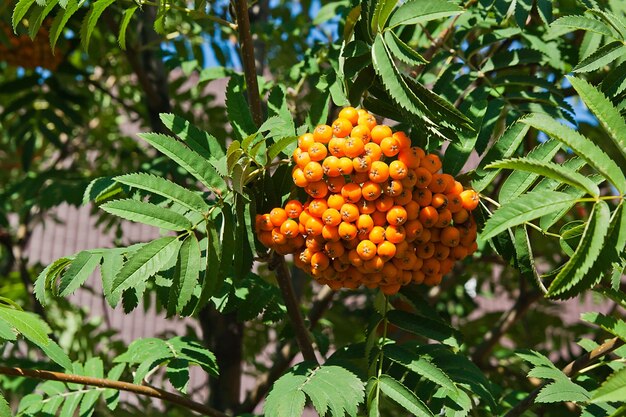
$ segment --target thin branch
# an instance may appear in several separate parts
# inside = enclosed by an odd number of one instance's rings
[[[290,274],[283,256],[275,254],[274,262],[277,279],[286,307],[296,338],[297,343],[305,360],[318,363],[312,343],[311,336],[304,322],[293,288]]]
[[[591,351],[586,353],[575,360],[571,362],[562,369],[562,372],[569,377],[574,377],[582,370],[601,357],[610,353],[623,345],[626,342],[616,337],[609,340]],[[539,393],[549,382],[545,382],[530,393],[521,401],[504,415],[504,417],[519,417],[528,409],[532,407],[535,399]]]
[[[255,61],[254,46],[250,26],[247,0],[236,0],[235,3],[237,18],[237,26],[242,57],[242,61],[246,83],[250,109],[255,123],[258,127],[263,123],[263,112],[257,79],[256,65]]]
[[[68,383],[73,383],[130,392],[140,395],[159,399],[182,406],[188,409],[209,417],[229,417],[227,414],[197,402],[193,401],[186,397],[150,386],[138,385],[126,382],[84,376],[43,370],[34,370],[15,367],[8,367],[0,366],[0,374],[44,380],[50,380]]]

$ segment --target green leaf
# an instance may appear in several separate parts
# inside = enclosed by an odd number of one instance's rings
[[[50,286],[72,261],[72,259],[65,257],[56,260],[45,268],[38,276],[35,283],[35,296],[40,303],[45,306],[48,302],[47,294]]]
[[[547,297],[553,297],[561,295],[578,283],[593,264],[602,249],[605,237],[608,232],[610,221],[610,211],[608,205],[605,201],[601,200],[595,204],[580,242],[574,254],[560,271],[552,282],[548,290]]]
[[[576,30],[576,29],[588,31],[614,38],[615,35],[611,28],[602,22],[596,19],[583,16],[573,15],[562,17],[554,21],[550,26],[559,26],[568,27]]]
[[[419,417],[435,417],[431,410],[412,392],[400,382],[388,375],[384,374],[380,376],[378,383],[382,392],[409,412],[414,416]]]
[[[375,7],[371,22],[371,27],[372,33],[376,33],[384,28],[390,15],[396,6],[398,2],[395,0],[380,0],[376,2],[376,7]]]
[[[193,226],[191,221],[184,216],[170,209],[150,203],[129,199],[111,201],[101,205],[100,208],[109,213],[130,221],[137,222],[157,227],[168,230],[177,231],[190,230]]]
[[[231,125],[234,138],[240,141],[258,130],[254,122],[247,103],[243,89],[244,84],[242,76],[232,76],[228,84],[226,90],[226,104],[229,121]]]
[[[119,302],[120,293],[114,293],[112,290],[113,281],[123,266],[123,256],[121,252],[108,251],[103,254],[103,258],[101,268],[100,267],[102,280],[103,292],[105,298],[110,305],[115,308]]]
[[[65,297],[71,294],[78,288],[83,285],[99,264],[101,259],[101,255],[92,253],[88,251],[81,251],[72,262],[69,267],[62,276],[58,291],[61,297]]]
[[[0,304],[0,320],[4,321],[31,342],[39,346],[47,345],[50,341],[48,334],[50,330],[46,323],[36,314],[5,307]]]
[[[194,211],[201,213],[205,212],[210,208],[204,200],[202,196],[164,178],[145,173],[133,173],[113,178],[118,182],[136,188],[142,189],[167,198],[180,204]]]
[[[626,396],[626,368],[622,368],[609,376],[599,388],[592,392],[590,403],[615,402],[622,402]]]
[[[3,321],[0,321],[0,341],[15,341],[17,337],[15,329],[7,323]]]
[[[541,403],[570,402],[586,402],[589,398],[589,394],[587,390],[567,379],[560,379],[543,387],[540,391],[535,400],[536,402]]]
[[[208,161],[196,152],[186,147],[180,142],[169,136],[155,133],[144,133],[138,135],[143,139],[177,163],[202,183],[209,189],[221,195],[227,191],[227,186],[225,181]]]
[[[397,345],[392,344],[384,346],[384,356],[389,359],[401,365],[407,369],[441,386],[452,393],[458,390],[450,377],[434,364],[432,362],[428,356],[418,356],[409,350]]]
[[[602,125],[607,131],[614,144],[617,151],[621,153],[623,160],[626,160],[626,122],[621,114],[605,96],[593,86],[584,80],[573,77],[566,77],[570,82],[581,98],[587,106],[596,116]],[[622,165],[622,172],[626,172],[626,165]]]
[[[581,314],[581,319],[588,322],[592,323],[602,328],[602,329],[626,342],[626,322],[620,318],[609,316],[596,312],[589,312]]]
[[[603,92],[607,95],[611,97],[615,97],[619,95],[626,90],[626,61],[624,61],[605,76],[600,85]]]
[[[180,249],[175,269],[173,281],[170,291],[168,307],[168,314],[172,315],[176,313],[180,314],[184,308],[191,299],[192,295],[199,278],[201,257],[199,244],[195,234],[191,233],[183,242]]]
[[[593,53],[584,59],[574,67],[573,72],[588,72],[596,70],[604,66],[609,64],[623,55],[626,54],[626,46],[620,41],[614,41],[603,46]]]
[[[169,263],[174,254],[178,252],[181,242],[177,237],[171,236],[167,236],[152,241],[146,244],[130,256],[128,261],[124,265],[116,276],[111,287],[111,292],[121,292],[129,288],[132,288],[147,280]]]
[[[510,157],[519,146],[529,130],[529,126],[519,123],[513,123],[494,144],[485,155],[476,169],[476,174],[479,178],[472,181],[472,188],[479,192],[484,190],[498,174],[499,170],[496,171],[484,169],[489,164],[499,159]]]
[[[84,51],[88,51],[90,39],[92,35],[96,25],[100,17],[107,7],[113,4],[117,0],[96,0],[92,5],[89,11],[85,17],[82,24],[80,34],[81,41],[81,45]]]
[[[55,342],[53,340],[49,340],[46,344],[38,344],[38,346],[44,353],[46,357],[58,364],[65,369],[72,370],[72,363],[70,359],[63,349]]]
[[[16,31],[18,25],[24,17],[35,1],[36,0],[19,0],[15,6],[12,16],[12,26],[14,31]]]
[[[579,133],[558,122],[546,115],[542,114],[533,114],[521,120],[522,123],[532,126],[539,130],[543,131],[551,137],[563,143],[574,151],[578,156],[584,160],[601,174],[615,185],[622,195],[626,192],[626,179],[617,164],[612,160],[596,145],[591,141]]]
[[[524,171],[513,171],[507,178],[502,185],[498,195],[499,201],[502,204],[510,201],[529,189],[534,182],[539,178],[538,174],[531,173]],[[526,159],[546,162],[552,160],[561,147],[560,143],[555,140],[549,140],[540,144],[534,148],[526,155]]]
[[[463,13],[463,9],[456,5],[443,0],[410,0],[400,6],[391,17],[389,23],[390,29],[399,25],[415,25],[433,20],[456,15]]]
[[[173,359],[168,363],[167,370],[167,377],[173,387],[182,393],[187,393],[187,387],[190,378],[189,373],[189,365],[187,361],[179,359]]]
[[[34,40],[44,20],[58,3],[58,0],[48,0],[45,7],[37,6],[29,16],[29,34],[30,38]]]
[[[0,417],[12,417],[12,412],[7,402],[1,392],[0,393]]]
[[[576,199],[565,193],[554,191],[546,191],[538,192],[532,191],[522,195],[498,208],[489,219],[486,223],[483,230],[480,234],[481,240],[487,240],[510,228],[559,210],[572,204]]]
[[[306,400],[306,396],[300,387],[308,381],[306,375],[296,375],[288,373],[276,381],[266,399],[264,406],[264,413],[269,416],[284,417],[301,417],[303,412]]]
[[[547,161],[540,161],[527,158],[514,158],[495,162],[485,167],[488,168],[509,169],[533,173],[557,180],[564,183],[572,185],[585,191],[595,197],[598,197],[600,193],[598,186],[588,178],[581,174],[560,164]]]
[[[202,156],[206,159],[211,159],[218,160],[225,156],[224,148],[222,142],[207,132],[192,124],[188,121],[176,115],[161,113],[160,118],[166,127],[172,131],[175,135],[181,139],[194,151]]]
[[[456,330],[442,322],[424,316],[412,314],[404,311],[394,310],[388,313],[389,322],[409,332],[431,339],[439,341],[447,345],[458,348],[460,345],[458,341],[459,336]]]
[[[134,14],[139,6],[134,5],[124,10],[122,19],[120,23],[118,38],[118,42],[120,46],[123,50],[126,50],[126,34],[127,28]]]

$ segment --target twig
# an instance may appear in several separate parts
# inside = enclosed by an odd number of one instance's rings
[[[246,83],[250,109],[255,123],[259,127],[263,121],[263,113],[257,78],[254,48],[250,25],[247,0],[236,0],[235,3],[237,18],[237,27],[239,35],[239,41],[242,57],[242,61]]]
[[[586,353],[575,360],[571,362],[562,369],[562,372],[569,377],[573,377],[577,375],[579,371],[583,369],[596,360],[601,357],[608,354],[613,351],[622,346],[626,342],[616,337],[609,340],[591,351]],[[549,382],[545,382],[530,393],[521,401],[504,415],[504,417],[519,417],[528,409],[533,405],[535,399],[539,393]]]
[[[126,382],[84,376],[43,370],[34,370],[15,367],[8,367],[0,366],[0,374],[12,376],[24,377],[43,380],[50,380],[68,383],[73,383],[130,392],[140,395],[159,399],[180,405],[188,409],[209,417],[229,417],[228,415],[217,410],[200,403],[193,401],[186,397],[150,386],[138,385]]]
[[[310,334],[307,329],[300,311],[298,303],[292,286],[291,277],[283,256],[275,254],[275,268],[277,280],[282,294],[291,323],[295,333],[297,343],[305,360],[317,363],[317,359],[313,348]]]

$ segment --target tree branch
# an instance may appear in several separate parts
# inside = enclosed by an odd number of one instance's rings
[[[608,354],[613,351],[622,346],[626,342],[616,337],[609,340],[591,351],[586,353],[575,360],[571,362],[562,369],[562,372],[569,377],[575,377],[579,371],[594,362],[601,357]],[[535,399],[539,393],[549,382],[545,382],[530,393],[514,407],[506,413],[504,417],[519,417],[528,409],[533,406]]]
[[[50,380],[68,383],[73,383],[130,392],[140,395],[159,399],[182,406],[188,409],[210,417],[229,417],[228,415],[217,410],[200,403],[195,402],[184,396],[149,386],[139,385],[126,382],[84,376],[43,370],[35,370],[12,367],[8,367],[0,366],[0,374],[44,380]]]

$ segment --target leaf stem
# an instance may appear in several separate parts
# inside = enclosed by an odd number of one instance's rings
[[[42,370],[36,370],[13,367],[8,367],[0,366],[0,374],[11,376],[24,377],[34,379],[59,381],[66,383],[73,383],[130,392],[140,395],[158,399],[179,405],[203,415],[211,417],[229,417],[227,414],[178,394],[163,390],[150,386],[133,384],[126,382],[93,377]]]

